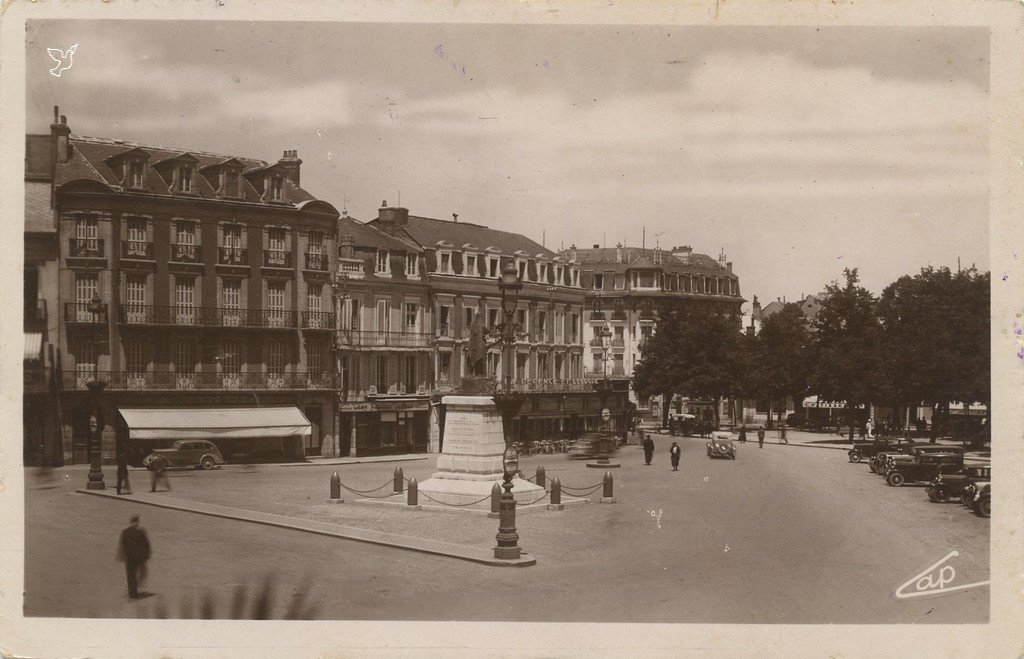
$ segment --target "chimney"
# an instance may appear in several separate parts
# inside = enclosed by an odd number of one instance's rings
[[[454,213],[452,214],[453,218],[453,222],[456,222],[457,224],[458,218],[458,214],[456,213]]]
[[[600,249],[600,245],[598,244],[593,244],[593,249]]]
[[[570,247],[570,261],[576,261],[577,259],[577,248],[575,244],[573,243]]]
[[[392,235],[407,224],[408,218],[408,209],[399,207],[394,207],[388,206],[385,200],[378,212],[378,218],[382,230]]]
[[[730,260],[729,262],[726,262],[726,268],[728,272],[732,273],[733,269],[733,264]]]
[[[672,255],[683,264],[689,264],[691,260],[692,247],[688,246],[681,246],[677,247],[673,247]]]
[[[341,235],[338,240],[339,248],[339,258],[350,259],[354,258],[354,235]]]
[[[616,247],[616,262],[621,263],[623,259],[622,244],[618,243]]]
[[[300,167],[302,162],[297,155],[297,150],[285,150],[282,157],[278,163],[285,168],[286,176],[296,187],[300,187]]]
[[[70,158],[70,149],[69,138],[71,131],[67,125],[66,116],[60,115],[58,106],[54,106],[54,123],[50,125],[51,130],[52,146],[52,161],[55,163],[67,163]]]

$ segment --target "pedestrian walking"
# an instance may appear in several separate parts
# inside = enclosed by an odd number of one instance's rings
[[[747,429],[744,423],[739,430],[739,434],[738,441],[741,443],[746,443],[747,439]]]
[[[758,436],[759,448],[763,448],[765,437],[765,429],[763,425],[758,428],[757,435]]]
[[[788,444],[787,429],[785,425],[780,425],[780,443]]]
[[[672,471],[678,471],[678,467],[680,458],[681,450],[677,443],[673,441],[670,451],[670,455],[672,467]]]
[[[136,599],[140,596],[138,588],[146,575],[146,562],[150,559],[151,551],[147,534],[139,525],[139,514],[132,514],[130,518],[130,525],[121,532],[118,549],[118,560],[123,561],[126,569],[128,593],[130,598]]]
[[[171,489],[169,478],[166,472],[166,463],[162,460],[155,460],[149,467],[151,471],[151,492],[156,492],[159,484],[162,480],[168,492]]]
[[[132,492],[130,484],[126,456],[120,454],[117,459],[117,469],[116,473],[117,477],[116,486],[116,492],[118,495],[125,494],[131,494]]]
[[[642,443],[646,465],[651,465],[654,449],[654,443],[650,436],[644,436]]]

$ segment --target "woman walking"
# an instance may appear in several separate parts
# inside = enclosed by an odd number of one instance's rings
[[[673,441],[670,451],[670,455],[672,467],[673,471],[678,471],[678,467],[680,459],[681,450],[677,443]]]

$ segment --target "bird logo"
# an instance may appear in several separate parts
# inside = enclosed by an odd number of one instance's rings
[[[48,72],[55,77],[60,77],[62,71],[70,69],[73,63],[73,56],[79,44],[74,44],[65,51],[53,48],[48,48],[47,51],[49,55],[57,64]]]

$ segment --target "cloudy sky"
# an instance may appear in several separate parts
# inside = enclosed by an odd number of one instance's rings
[[[668,246],[686,244],[716,257],[723,249],[740,277],[742,294],[764,301],[818,291],[847,267],[859,267],[864,284],[876,291],[899,276],[929,264],[988,268],[988,31],[983,28],[550,26],[399,24],[36,21],[27,29],[27,129],[45,133],[57,104],[75,133],[274,160],[286,149],[299,149],[304,187],[361,220],[373,219],[382,200],[408,207],[413,214],[470,221],[524,233],[551,247],[624,243]],[[51,75],[47,47],[64,48],[78,42],[73,67],[58,78]]]

